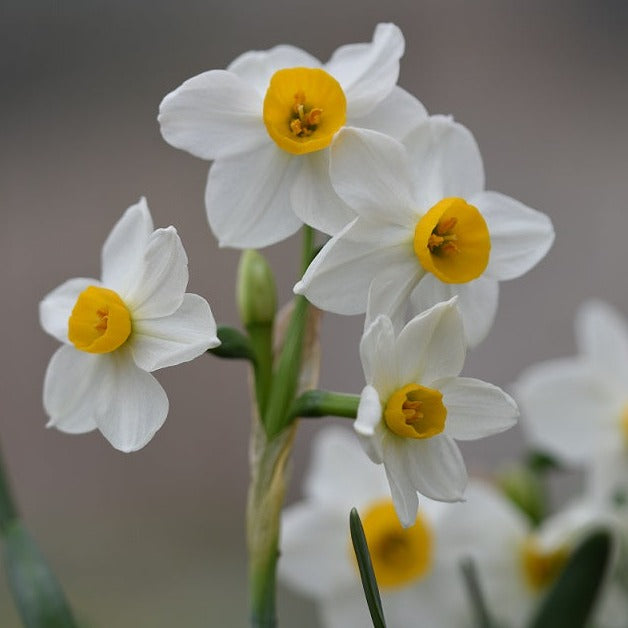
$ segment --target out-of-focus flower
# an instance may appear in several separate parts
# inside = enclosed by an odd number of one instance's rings
[[[371,459],[384,465],[396,510],[404,527],[414,523],[418,505],[417,491],[435,500],[454,501],[461,500],[467,480],[466,469],[458,446],[454,440],[473,440],[503,431],[514,425],[518,412],[515,402],[499,388],[476,379],[458,377],[465,359],[465,345],[462,321],[454,300],[438,304],[411,320],[396,337],[389,317],[379,316],[364,333],[360,346],[360,354],[367,384],[362,393],[354,427]]]
[[[439,522],[441,532],[448,542],[443,548],[443,561],[455,563],[466,557],[473,559],[476,565],[479,581],[489,609],[498,624],[514,628],[524,628],[528,626],[537,605],[556,580],[572,552],[589,531],[602,527],[616,531],[616,522],[588,499],[580,499],[546,520],[539,528],[533,530],[529,522],[510,502],[489,486],[478,482],[472,482],[467,490],[464,503],[450,504]],[[628,604],[628,597],[615,582],[607,582],[596,612],[596,627],[619,628],[624,625]]]
[[[448,539],[441,534],[440,515],[448,505],[423,499],[418,517],[413,527],[404,528],[400,525],[390,498],[386,479],[381,467],[372,465],[351,433],[339,427],[328,427],[319,433],[313,447],[313,458],[305,483],[305,500],[286,508],[282,522],[282,552],[279,564],[279,576],[286,585],[317,602],[325,628],[341,628],[370,625],[370,620],[349,533],[349,511],[356,506],[361,517],[383,603],[387,624],[391,628],[406,628],[414,626],[467,626],[470,613],[457,564],[443,562]]]
[[[154,230],[152,218],[145,200],[141,199],[136,205],[131,206],[113,228],[102,248],[102,280],[82,278],[70,279],[47,295],[40,304],[40,321],[44,330],[65,344],[52,357],[45,376],[43,402],[50,419],[47,425],[68,433],[84,433],[98,428],[115,448],[126,452],[141,449],[164,423],[168,410],[168,400],[163,388],[149,372],[191,360],[219,343],[214,319],[208,303],[199,295],[185,293],[188,281],[187,257],[174,227]]]
[[[525,420],[521,423],[534,445],[555,455],[568,464],[590,463],[594,458],[618,451],[626,452],[628,440],[628,327],[620,315],[606,303],[591,301],[582,306],[576,318],[576,336],[579,354],[575,357],[550,361],[536,365],[525,370],[515,385],[516,397],[520,401]]]
[[[159,120],[163,137],[172,145],[201,158],[216,161],[210,169],[205,198],[209,223],[221,245],[243,248],[257,248],[277,242],[293,234],[304,222],[327,233],[335,233],[356,216],[334,192],[329,179],[329,149],[338,130],[347,125],[372,128],[400,139],[427,115],[419,101],[396,85],[405,44],[401,31],[394,24],[378,24],[371,43],[353,44],[339,47],[325,65],[301,49],[283,45],[264,51],[250,51],[235,59],[226,70],[212,70],[191,78],[165,97],[160,107]]]
[[[498,299],[498,281],[515,278],[530,270],[547,252],[554,238],[552,225],[547,216],[499,193],[485,191],[483,165],[476,142],[469,131],[449,118],[435,116],[422,122],[401,142],[374,131],[350,129],[340,131],[331,149],[331,177],[334,190],[359,215],[326,244],[295,288],[320,308],[342,314],[367,313],[367,325],[379,314],[387,314],[398,327],[404,322],[409,304],[416,313],[457,294],[469,345],[475,345],[486,336],[494,318]]]

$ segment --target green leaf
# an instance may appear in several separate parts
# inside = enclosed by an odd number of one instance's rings
[[[232,359],[245,359],[253,363],[255,362],[255,356],[249,338],[237,329],[226,326],[219,326],[217,330],[217,335],[221,342],[220,346],[210,349],[208,352],[218,357]]]
[[[362,524],[358,513],[356,509],[352,508],[350,515],[350,530],[352,542],[360,573],[362,584],[370,614],[372,619],[374,628],[385,628],[385,623],[382,605],[378,587],[374,574],[371,559]]]
[[[532,450],[526,458],[526,466],[532,471],[536,473],[543,474],[552,471],[556,471],[561,469],[561,464],[553,455],[547,452],[539,450]]]
[[[495,628],[495,624],[490,616],[480,584],[475,564],[472,558],[466,558],[461,561],[460,565],[475,620],[474,625],[478,628]]]
[[[576,548],[556,582],[541,603],[529,628],[581,628],[586,626],[601,588],[610,559],[613,541],[611,534],[603,529],[592,533]]]
[[[16,520],[7,527],[3,536],[4,542],[3,558],[8,579],[19,613],[26,628],[76,628],[77,626],[60,586],[31,536],[21,523]]]

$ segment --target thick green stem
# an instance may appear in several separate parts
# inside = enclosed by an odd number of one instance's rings
[[[360,398],[358,395],[352,395],[319,390],[308,390],[293,401],[288,414],[290,419],[294,419],[298,417],[313,418],[328,416],[335,416],[356,419]]]
[[[247,328],[255,357],[254,371],[255,389],[259,416],[264,416],[268,402],[272,381],[272,358],[273,354],[272,347],[273,337],[272,328],[272,324],[251,324]]]
[[[249,557],[249,587],[250,619],[252,628],[275,628],[277,624],[275,600],[277,562],[279,555],[280,518],[286,490],[286,467],[297,425],[289,411],[302,383],[303,359],[307,360],[306,338],[309,305],[305,297],[299,296],[294,299],[294,306],[285,334],[280,334],[281,351],[273,372],[270,328],[266,331],[252,328],[245,322],[256,355],[255,378],[256,405],[260,415],[254,415],[250,449],[251,480],[247,505],[247,541]],[[301,272],[305,271],[313,256],[314,236],[312,229],[305,226]],[[315,382],[309,381],[305,387],[315,386]]]
[[[303,346],[308,315],[309,304],[305,297],[300,295],[295,297],[292,315],[285,336],[282,349],[269,393],[268,404],[263,420],[269,439],[278,434],[287,426],[290,419],[288,412],[290,406],[296,394],[301,370],[301,361],[303,353]],[[308,227],[304,227],[302,263],[302,273],[306,269],[312,258],[314,246],[313,230]]]
[[[286,464],[290,453],[296,427],[294,423],[277,436],[269,440],[261,424],[257,421],[253,428],[251,444],[251,480],[247,509],[247,538],[249,557],[249,574],[251,622],[252,628],[275,628],[277,624],[275,604],[276,574],[276,566],[279,555],[279,542],[280,516],[285,494],[286,482]]]

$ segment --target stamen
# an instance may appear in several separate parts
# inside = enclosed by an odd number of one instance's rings
[[[303,154],[322,150],[330,145],[335,134],[346,123],[346,99],[342,88],[336,79],[322,69],[296,67],[279,70],[272,76],[264,100],[263,111],[264,123],[271,138],[284,150],[292,154]]]
[[[384,421],[390,430],[400,436],[408,438],[419,439],[429,438],[443,432],[447,411],[442,402],[442,394],[437,390],[424,387],[414,384],[409,384],[393,392],[386,405],[384,411]]]

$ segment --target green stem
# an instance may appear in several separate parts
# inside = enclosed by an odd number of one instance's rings
[[[251,613],[251,628],[275,628],[277,624],[275,604],[276,578],[276,568],[279,552],[280,515],[285,495],[286,477],[286,464],[291,450],[296,424],[294,423],[277,436],[269,440],[262,425],[257,421],[253,429],[251,447],[251,460],[252,476],[247,505],[247,538],[249,557],[249,601]]]
[[[246,328],[249,333],[250,341],[255,357],[254,367],[255,389],[259,415],[264,417],[266,410],[272,382],[272,364],[273,356],[272,345],[273,341],[272,324],[267,324],[251,324]]]
[[[319,390],[308,390],[293,401],[288,414],[291,420],[298,417],[311,418],[330,416],[342,417],[356,419],[360,397],[356,395],[352,395]]]
[[[290,418],[288,411],[297,391],[303,348],[303,344],[307,322],[309,304],[305,296],[299,295],[294,298],[294,307],[288,327],[276,370],[271,384],[266,412],[263,416],[267,434],[269,438],[279,434],[288,423]],[[305,226],[303,236],[302,273],[306,269],[312,258],[314,250],[314,238],[313,229]]]
[[[229,359],[244,359],[254,364],[256,361],[256,355],[250,339],[237,329],[227,326],[219,326],[217,330],[217,335],[221,342],[219,346],[208,350],[208,352],[217,357]]]

